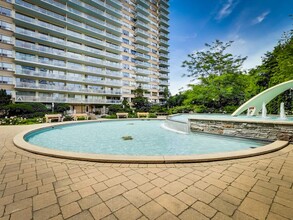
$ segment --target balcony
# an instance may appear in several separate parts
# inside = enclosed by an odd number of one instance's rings
[[[150,6],[148,1],[144,0],[137,0],[137,4],[141,5],[146,8],[148,9],[149,7]]]
[[[169,53],[169,51],[167,47],[161,46],[160,45],[159,50],[160,52],[165,53]]]
[[[162,81],[160,80],[159,84],[162,85],[169,86],[169,82],[167,81]]]
[[[142,5],[137,5],[136,8],[137,11],[142,13],[146,15],[149,15],[150,14],[149,10],[144,7],[140,6]]]
[[[168,28],[162,25],[159,26],[160,32],[162,31],[168,34],[169,32]]]
[[[148,38],[150,35],[148,32],[143,30],[139,28],[138,27],[135,31],[136,35],[139,35],[145,38]]]
[[[148,68],[151,67],[151,64],[149,63],[136,60],[135,62],[134,62],[136,67]]]
[[[139,36],[135,37],[136,43],[142,44],[143,45],[147,45],[151,44],[151,42],[141,37],[137,37]]]
[[[166,74],[159,74],[159,78],[162,79],[169,79],[169,76]]]
[[[159,52],[160,59],[162,59],[169,60],[170,58],[168,54],[160,53]]]
[[[146,52],[151,52],[151,49],[145,46],[143,46],[136,44],[135,47],[137,51]]]
[[[160,39],[169,40],[169,38],[168,34],[166,34],[162,32],[161,31],[159,35]]]
[[[162,39],[161,38],[159,44],[167,47],[169,46],[169,42]]]
[[[145,30],[148,31],[150,27],[149,26],[149,25],[141,21],[137,20],[136,22],[136,26]]]
[[[160,59],[159,64],[165,66],[169,66],[169,63],[166,61],[161,60]]]
[[[164,67],[160,67],[159,70],[160,72],[169,73],[169,69]]]

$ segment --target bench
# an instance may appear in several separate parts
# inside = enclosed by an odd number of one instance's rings
[[[116,113],[117,118],[128,118],[128,113]]]
[[[156,115],[159,116],[168,116],[168,113],[164,112],[157,112]]]
[[[60,114],[45,114],[46,123],[51,123],[52,118],[53,119],[57,119],[59,123],[60,122],[62,121],[62,115]]]
[[[148,118],[149,117],[149,113],[147,112],[137,112],[137,116],[138,118],[143,117],[147,117]]]
[[[86,119],[84,120],[88,120],[88,115],[84,113],[85,114],[72,114],[72,116],[75,122],[76,121],[78,120],[78,118],[83,117]]]

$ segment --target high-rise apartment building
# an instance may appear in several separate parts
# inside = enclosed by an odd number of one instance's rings
[[[124,98],[130,101],[134,97],[133,92],[140,85],[143,89],[150,102],[157,103],[164,102],[164,95],[168,86],[169,61],[168,50],[168,26],[168,9],[169,5],[168,0],[0,0],[0,88],[11,94],[15,102],[40,102],[49,105],[56,103],[69,103],[76,112],[91,112],[97,107],[121,103]]]

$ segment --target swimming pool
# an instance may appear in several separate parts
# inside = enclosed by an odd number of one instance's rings
[[[116,121],[93,122],[63,125],[45,128],[25,134],[24,138],[28,143],[46,148],[70,152],[89,153],[95,154],[112,155],[145,156],[157,156],[196,155],[245,150],[246,149],[255,148],[266,145],[269,142],[258,141],[241,138],[195,133],[187,134],[179,134],[162,128],[163,121],[157,120],[114,120]],[[123,140],[125,136],[130,136],[133,140]]]

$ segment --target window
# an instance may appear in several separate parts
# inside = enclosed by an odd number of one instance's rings
[[[0,56],[7,57],[13,57],[13,54],[12,50],[1,49],[0,47]]]
[[[8,36],[2,35],[0,35],[0,42],[9,44],[12,43],[12,38]]]
[[[123,30],[123,35],[129,36],[129,32],[125,30]]]
[[[11,63],[0,62],[0,68],[1,70],[5,70],[12,71],[13,70],[12,65]]]
[[[123,60],[128,61],[129,59],[129,57],[124,55],[122,56]]]
[[[0,21],[0,28],[3,29],[8,30],[12,30],[12,24],[10,23],[8,23],[4,21]]]
[[[129,40],[124,38],[122,38],[123,42],[123,43],[128,44],[129,44]]]
[[[0,14],[7,16],[11,16],[11,10],[7,8],[3,7],[0,7]]]
[[[0,76],[0,84],[12,84],[12,77],[2,76]]]

